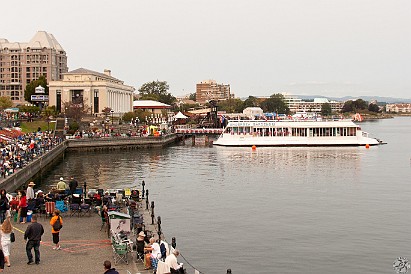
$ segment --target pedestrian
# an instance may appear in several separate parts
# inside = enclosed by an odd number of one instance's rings
[[[28,185],[26,192],[26,197],[28,201],[35,198],[34,189],[32,188],[36,185],[35,184],[34,182],[30,182]]]
[[[55,247],[53,247],[53,250],[60,250],[61,248],[59,244],[59,232],[63,225],[63,221],[60,215],[60,211],[57,209],[53,212],[53,216],[50,221],[50,225],[52,226],[52,234],[53,242],[55,245]]]
[[[115,268],[111,268],[111,262],[107,260],[106,261],[105,260],[103,264],[104,266],[104,270],[105,270],[104,274],[119,274],[119,273]]]
[[[71,176],[70,179],[69,184],[69,188],[72,196],[74,194],[78,186],[78,181],[73,178],[75,177]]]
[[[26,246],[26,251],[28,259],[27,265],[28,263],[29,265],[33,263],[33,256],[31,251],[34,247],[35,259],[35,263],[38,264],[40,263],[40,245],[41,237],[44,233],[44,229],[42,225],[41,224],[37,222],[37,215],[33,214],[31,219],[31,223],[27,228],[24,235],[24,240],[26,240],[27,241]]]
[[[10,206],[9,201],[6,194],[6,190],[5,189],[1,189],[0,194],[0,224],[1,222],[2,224],[6,217],[6,213],[8,209],[9,211]]]
[[[19,205],[19,219],[21,216],[22,220],[21,224],[25,224],[26,223],[26,219],[28,210],[27,208],[28,206],[26,196],[26,194],[24,190],[20,190],[19,193],[20,198]]]
[[[9,267],[11,266],[10,261],[10,256],[11,238],[12,227],[13,229],[10,218],[11,219],[10,215],[8,215],[3,223],[1,227],[1,246],[3,253],[4,257],[4,261],[7,265]]]

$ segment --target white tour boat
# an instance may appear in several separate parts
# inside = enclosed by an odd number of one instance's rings
[[[352,120],[346,119],[340,120],[278,120],[230,120],[222,133],[214,144],[221,146],[317,146],[370,146],[382,144],[380,140],[369,137],[367,132],[362,131]]]

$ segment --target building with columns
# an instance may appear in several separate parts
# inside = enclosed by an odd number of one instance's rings
[[[60,81],[53,81],[49,83],[49,106],[56,106],[57,112],[64,112],[64,103],[71,103],[80,104],[89,110],[89,114],[101,114],[106,107],[111,108],[116,116],[120,116],[125,113],[133,111],[133,95],[135,88],[124,84],[124,82],[111,76],[111,70],[104,70],[104,74],[83,68],[80,68],[63,74],[63,79]]]
[[[26,87],[31,81],[36,80],[42,75],[46,78],[48,82],[62,79],[62,74],[68,71],[66,53],[62,47],[58,42],[53,35],[44,31],[38,31],[29,42],[10,42],[6,39],[0,37],[0,96],[10,97],[15,105],[26,103],[24,99],[24,91]]]

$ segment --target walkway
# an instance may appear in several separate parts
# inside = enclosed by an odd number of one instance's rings
[[[49,218],[39,217],[39,221],[43,226],[45,230],[40,248],[41,256],[41,263],[38,265],[27,265],[27,257],[25,251],[25,243],[23,238],[23,234],[28,224],[12,223],[15,228],[16,242],[12,243],[11,252],[11,267],[5,269],[4,273],[53,273],[57,272],[62,273],[77,273],[81,274],[100,273],[104,273],[103,262],[106,260],[111,260],[113,266],[118,270],[120,274],[126,274],[127,270],[134,274],[138,273],[145,274],[152,273],[152,271],[143,270],[144,266],[140,263],[134,263],[135,253],[129,254],[129,264],[121,263],[115,266],[113,260],[111,241],[107,238],[107,234],[104,230],[100,231],[101,225],[101,219],[99,215],[95,214],[80,217],[74,216],[70,217],[66,213],[67,217],[63,215],[63,227],[60,233],[61,245],[62,249],[57,251],[52,249],[53,245],[52,240],[51,227],[49,224]],[[153,229],[153,226],[147,224],[146,229]],[[145,221],[151,225],[151,218]],[[150,213],[144,213],[145,217]]]

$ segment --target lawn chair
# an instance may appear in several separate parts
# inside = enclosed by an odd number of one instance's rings
[[[56,201],[55,205],[56,209],[57,209],[62,213],[64,213],[68,211],[68,209],[64,201],[62,200],[60,201]]]
[[[51,214],[54,212],[55,208],[55,202],[47,202],[45,203],[46,209],[45,207],[46,213],[47,216],[53,215]]]
[[[122,261],[127,264],[128,264],[128,247],[126,243],[120,243],[114,242],[112,246],[113,248],[114,265],[118,265],[116,264]]]
[[[80,205],[80,214],[83,216],[87,214],[87,212],[89,217],[91,214],[91,206],[88,204],[84,204],[86,203]]]
[[[80,217],[81,209],[80,204],[79,204],[74,203],[70,204],[70,216],[72,216],[76,214],[79,216],[77,217]]]

